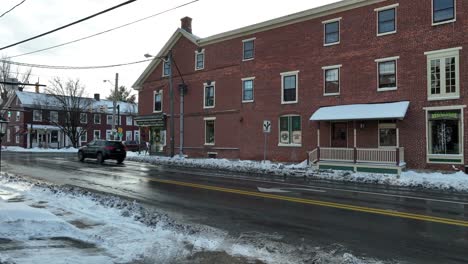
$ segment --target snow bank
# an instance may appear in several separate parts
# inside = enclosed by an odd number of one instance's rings
[[[16,152],[32,152],[39,153],[37,152],[52,153],[77,153],[79,149],[75,148],[63,148],[59,149],[49,148],[25,148],[13,146],[2,146],[3,151]]]

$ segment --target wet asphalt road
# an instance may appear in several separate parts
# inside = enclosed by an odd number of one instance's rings
[[[2,152],[2,171],[56,183],[72,185],[109,193],[137,200],[148,205],[164,209],[180,220],[208,225],[226,230],[232,237],[255,233],[275,234],[283,242],[299,246],[304,245],[323,248],[340,245],[354,255],[404,263],[444,263],[468,263],[468,195],[436,192],[411,191],[406,189],[387,189],[380,186],[371,186],[307,181],[303,179],[279,179],[274,181],[264,178],[195,169],[170,168],[127,161],[121,166],[110,160],[101,165],[92,160],[79,163],[74,155],[64,154],[35,154]],[[441,218],[441,224],[434,221]],[[403,213],[412,213],[408,217]]]

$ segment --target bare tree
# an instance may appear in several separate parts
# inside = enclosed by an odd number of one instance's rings
[[[48,119],[50,123],[60,128],[63,133],[68,136],[72,143],[73,147],[77,147],[79,142],[80,137],[86,133],[92,124],[89,120],[84,120],[84,116],[88,119],[88,114],[93,105],[93,99],[84,96],[85,87],[81,85],[79,79],[73,80],[69,79],[66,83],[56,76],[50,83],[50,85],[44,90],[47,94],[51,95],[54,102],[41,102],[41,105],[50,109],[55,108],[62,113],[62,117],[54,120]]]
[[[31,68],[24,70],[20,67],[13,66],[11,62],[6,56],[2,56],[0,63],[0,82],[6,82],[21,83],[16,86],[15,85],[0,83],[0,96],[3,101],[7,101],[7,100],[11,94],[12,90],[16,87],[23,88],[25,86],[20,84],[29,83],[30,78],[32,69]]]

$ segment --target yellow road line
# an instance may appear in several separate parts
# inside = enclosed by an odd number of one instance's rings
[[[358,206],[315,200],[291,197],[258,192],[247,191],[213,186],[190,183],[170,180],[156,179],[147,179],[150,181],[174,185],[189,187],[235,194],[279,200],[320,206],[368,213],[410,219],[453,225],[465,227],[468,227],[468,221],[459,220],[439,217],[417,214],[394,211]]]

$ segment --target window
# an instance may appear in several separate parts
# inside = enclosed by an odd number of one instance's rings
[[[331,66],[323,67],[324,73],[324,95],[339,95],[340,93],[340,71],[341,65],[337,65],[335,66]]]
[[[154,94],[154,112],[162,112],[162,90],[158,91],[155,91]]]
[[[168,61],[164,60],[163,61],[163,75],[162,75],[163,77],[168,76],[170,75],[171,69],[169,59]]]
[[[33,121],[42,121],[42,110],[33,110]]]
[[[126,116],[126,125],[128,126],[132,126],[133,124],[133,117],[131,116]]]
[[[204,108],[214,108],[215,106],[215,82],[204,83]]]
[[[301,124],[301,116],[281,116],[280,119],[280,135],[279,146],[301,146],[302,141]]]
[[[380,91],[397,90],[397,61],[400,57],[392,57],[390,58],[379,59],[375,60],[377,64],[377,71],[378,85],[377,90]]]
[[[56,111],[51,111],[50,114],[50,122],[57,123],[58,123],[58,112]]]
[[[15,143],[17,143],[18,145],[19,141],[19,126],[15,126]]]
[[[397,29],[396,21],[396,17],[397,13],[396,8],[399,4],[395,4],[393,5],[375,9],[377,13],[377,36],[381,36],[396,33]]]
[[[87,141],[87,131],[84,131],[82,135],[80,137],[80,142],[82,143],[86,143]]]
[[[204,51],[206,50],[202,49],[201,51],[197,50],[196,52],[195,50],[195,70],[199,70],[204,69],[204,62],[205,56]]]
[[[138,141],[139,143],[140,139],[140,134],[139,130],[135,130],[134,133],[134,140]]]
[[[436,107],[427,109],[427,133],[428,161],[438,163],[452,163],[461,164],[463,161],[463,136],[462,127],[463,120],[462,109],[464,106],[459,107],[455,106],[445,109]]]
[[[128,140],[126,141],[131,140],[132,140],[132,131],[126,131],[126,136],[125,140]]]
[[[397,131],[396,124],[392,122],[379,122],[379,147],[396,147],[398,146],[397,137]]]
[[[330,20],[322,22],[324,25],[324,45],[326,46],[338,44],[340,43],[340,22],[341,18],[337,18],[337,19]]]
[[[80,113],[80,123],[85,124],[87,123],[87,114],[85,113]]]
[[[254,81],[255,77],[249,77],[251,78],[246,78],[242,79],[242,102],[246,103],[249,102],[253,102],[254,100]]]
[[[113,116],[111,115],[107,115],[107,120],[106,124],[108,125],[112,125],[113,123]]]
[[[99,130],[94,130],[93,133],[93,140],[97,140],[101,138],[101,131]]]
[[[52,132],[51,130],[51,143],[58,143],[58,132],[57,130],[53,130]]]
[[[101,124],[101,114],[94,114],[93,119],[94,117],[94,124]]]
[[[205,145],[215,145],[215,118],[206,118],[204,119],[205,123]]]
[[[452,22],[456,20],[456,5],[455,0],[433,0],[432,3],[433,11],[432,15],[433,19],[433,25],[435,25]]]
[[[243,60],[249,60],[254,59],[254,44],[255,38],[251,39],[243,40]]]
[[[459,52],[461,48],[456,48],[439,51],[426,52],[427,59],[428,91],[428,96],[429,100],[434,100],[455,99],[459,98]]]
[[[7,128],[7,142],[11,142],[11,129],[9,128]]]
[[[299,71],[293,71],[295,72],[291,72],[281,73],[282,81],[282,104],[297,103],[298,101],[298,75]]]
[[[16,120],[15,118],[16,121],[20,121],[21,113],[22,112],[18,111],[16,113]]]
[[[106,130],[106,140],[110,140],[112,135],[112,131],[110,130]]]

